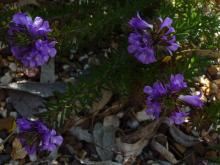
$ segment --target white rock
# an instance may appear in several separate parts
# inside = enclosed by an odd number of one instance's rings
[[[15,120],[17,117],[17,112],[10,112],[9,116],[14,118]]]
[[[62,66],[63,70],[67,70],[71,67],[68,65],[64,65]]]
[[[127,123],[127,124],[130,128],[135,129],[139,126],[139,122],[136,120],[129,120]]]
[[[136,116],[137,120],[141,122],[141,121],[150,120],[151,120],[151,116],[147,115],[148,114],[144,111],[146,110],[142,110],[142,111],[137,112]]]
[[[123,161],[123,156],[120,154],[118,154],[115,158],[115,159],[118,163],[122,163]]]
[[[85,70],[89,68],[90,67],[87,63],[86,66],[85,64],[83,69]]]
[[[5,109],[0,111],[0,115],[4,118],[8,117],[7,116],[7,110]]]
[[[79,60],[80,62],[83,61],[83,60],[88,58],[88,57],[87,53],[86,55],[80,57]]]
[[[0,82],[3,84],[7,84],[11,82],[12,80],[12,75],[11,77],[10,72],[9,72],[5,73],[5,74],[2,78],[1,76]]]
[[[11,71],[15,72],[17,69],[17,67],[15,63],[11,63],[10,62],[9,67],[11,70]]]

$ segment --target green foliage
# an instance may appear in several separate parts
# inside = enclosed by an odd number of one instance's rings
[[[47,103],[49,111],[41,115],[49,122],[59,121],[54,124],[59,127],[72,114],[82,115],[87,113],[94,101],[101,97],[101,89],[111,89],[116,94],[123,96],[128,96],[131,94],[135,84],[139,83],[142,85],[150,85],[157,80],[165,80],[173,73],[182,73],[193,87],[193,77],[203,74],[207,66],[209,66],[214,61],[194,54],[190,55],[181,51],[192,48],[217,49],[220,45],[220,40],[217,34],[220,30],[219,23],[220,25],[219,14],[215,7],[215,5],[204,0],[123,0],[119,1],[99,0],[90,0],[81,3],[77,1],[66,3],[65,1],[55,2],[54,1],[42,3],[38,6],[29,6],[18,7],[11,4],[4,11],[4,17],[0,17],[0,24],[3,30],[0,30],[0,41],[6,44],[5,33],[7,29],[7,24],[11,18],[12,14],[17,11],[23,11],[27,12],[34,17],[39,15],[49,21],[53,29],[53,34],[58,42],[58,52],[57,61],[69,55],[70,50],[73,49],[79,54],[92,51],[102,57],[101,49],[111,47],[111,41],[117,42],[118,48],[111,53],[108,59],[101,58],[101,65],[97,66],[93,66],[89,73],[80,77],[76,84],[70,85],[67,93],[63,94],[56,94],[56,99]],[[173,18],[177,39],[181,45],[180,52],[172,57],[171,61],[167,63],[159,61],[150,65],[143,65],[137,62],[132,56],[127,53],[127,38],[129,31],[127,23],[130,18],[135,15],[138,10],[146,19],[150,21],[159,16]],[[210,117],[217,121],[216,117],[219,112],[216,107],[214,111],[210,105],[207,109],[213,113]],[[176,60],[176,56],[181,56],[181,59]]]
[[[219,22],[220,24],[219,17],[219,13],[217,9],[215,4],[210,1],[204,0],[172,0],[172,3],[167,3],[166,0],[159,10],[158,13],[164,17],[167,16],[174,18],[175,27],[177,34],[177,39],[184,47],[189,46],[191,47],[194,46],[201,48],[206,48],[211,49],[219,47],[219,36],[216,36],[217,32],[218,34],[220,30]]]
[[[217,125],[218,127],[220,120],[219,122],[220,118],[220,111],[219,106],[220,108],[220,102],[214,102],[204,108],[204,112],[207,113],[207,117],[208,117],[207,119],[209,120],[213,123],[214,129],[215,127],[217,131],[219,131],[219,127],[217,130]]]

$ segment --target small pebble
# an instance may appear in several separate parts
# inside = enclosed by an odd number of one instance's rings
[[[137,112],[136,116],[137,120],[141,122],[142,121],[149,120],[153,118],[147,114],[145,110],[144,108],[144,110]]]
[[[6,74],[2,77],[1,77],[0,81],[1,83],[6,85],[7,84],[11,82],[13,78],[12,77],[8,71],[7,73],[4,73]]]
[[[4,118],[8,117],[7,116],[7,110],[3,109],[4,110],[0,110],[0,115]]]
[[[150,164],[154,163],[154,161],[153,160],[149,160],[148,159],[147,164],[151,165]]]
[[[80,62],[83,61],[83,60],[88,58],[88,55],[83,55],[85,56],[81,56],[79,59]]]
[[[85,70],[89,68],[90,66],[87,64],[85,64],[83,69]]]
[[[11,71],[15,72],[17,69],[17,67],[15,63],[11,63],[10,62],[9,67],[11,70]]]
[[[14,118],[15,119],[16,119],[18,115],[17,112],[13,111],[15,112],[11,112],[10,111],[9,116]]]
[[[129,120],[127,123],[127,124],[131,129],[135,129],[139,126],[139,122],[135,120]]]
[[[63,65],[62,67],[64,71],[65,69],[65,71],[69,69],[71,67],[68,65]]]
[[[123,161],[123,156],[119,154],[115,157],[115,159],[118,163],[122,163]]]

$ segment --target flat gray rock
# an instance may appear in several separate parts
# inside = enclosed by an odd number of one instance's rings
[[[9,90],[9,94],[10,102],[12,105],[21,116],[26,117],[31,117],[32,115],[40,113],[46,110],[43,101],[44,103],[44,99],[39,96],[33,95],[26,92],[17,91],[13,90]]]
[[[24,82],[22,83],[11,83],[7,85],[0,84],[0,88],[7,89],[15,90],[19,91],[28,92],[28,93],[43,97],[49,97],[54,95],[52,94],[56,91],[62,93],[66,92],[67,88],[67,83],[59,82],[51,83],[47,83],[29,82]]]

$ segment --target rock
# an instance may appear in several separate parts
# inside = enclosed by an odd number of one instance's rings
[[[17,68],[16,64],[14,63],[10,63],[9,66],[10,70],[14,72],[16,72]]]
[[[11,72],[6,72],[4,76],[2,77],[1,77],[0,81],[1,83],[6,85],[7,84],[11,82],[13,78],[12,77],[10,73]]]
[[[93,138],[92,135],[87,131],[89,130],[85,130],[79,127],[73,127],[70,129],[70,133],[75,136],[80,140],[81,140],[85,141],[89,143],[93,142]]]
[[[89,68],[91,66],[87,64],[85,64],[83,68],[85,70]]]
[[[136,120],[129,120],[127,123],[128,127],[132,128],[130,129],[135,129],[139,126],[139,122]]]
[[[155,162],[153,160],[149,160],[148,159],[147,164],[151,165],[151,164]]]
[[[15,119],[16,119],[18,114],[16,113],[18,112],[11,112],[10,111],[9,116],[14,118]]]
[[[144,110],[137,112],[136,116],[137,120],[141,122],[142,121],[150,120],[151,118],[148,114],[147,116],[146,110],[145,112],[145,108]]]
[[[67,83],[59,82],[52,83],[48,84],[46,83],[28,82],[23,82],[21,83],[11,83],[7,85],[0,84],[0,88],[10,90],[21,91],[33,94],[33,95],[37,95],[43,97],[49,97],[54,95],[54,92],[58,92],[62,93],[66,92],[68,85],[67,87]]]
[[[1,110],[0,111],[0,115],[4,118],[8,117],[7,116],[7,110],[5,109]]]
[[[118,154],[115,158],[115,159],[118,163],[122,163],[123,161],[123,156],[120,154]]]
[[[96,149],[97,152],[101,159],[101,160],[105,161],[106,160],[112,160],[113,156],[113,152],[116,148],[115,141],[115,135],[116,129],[113,125],[113,122],[110,126],[110,124],[106,124],[109,126],[104,126],[100,123],[96,123],[93,131],[94,143],[97,144]]]
[[[68,65],[63,65],[62,67],[65,72],[67,70],[71,67]]]
[[[42,66],[41,65],[41,69],[40,82],[43,83],[54,83],[56,79],[55,76],[55,61],[53,57],[52,59],[50,59],[48,63]]]
[[[44,99],[38,96],[28,93],[20,91],[10,90],[9,89],[9,93],[10,101],[13,106],[20,115],[24,117],[29,117],[35,114],[37,114],[45,111]]]

